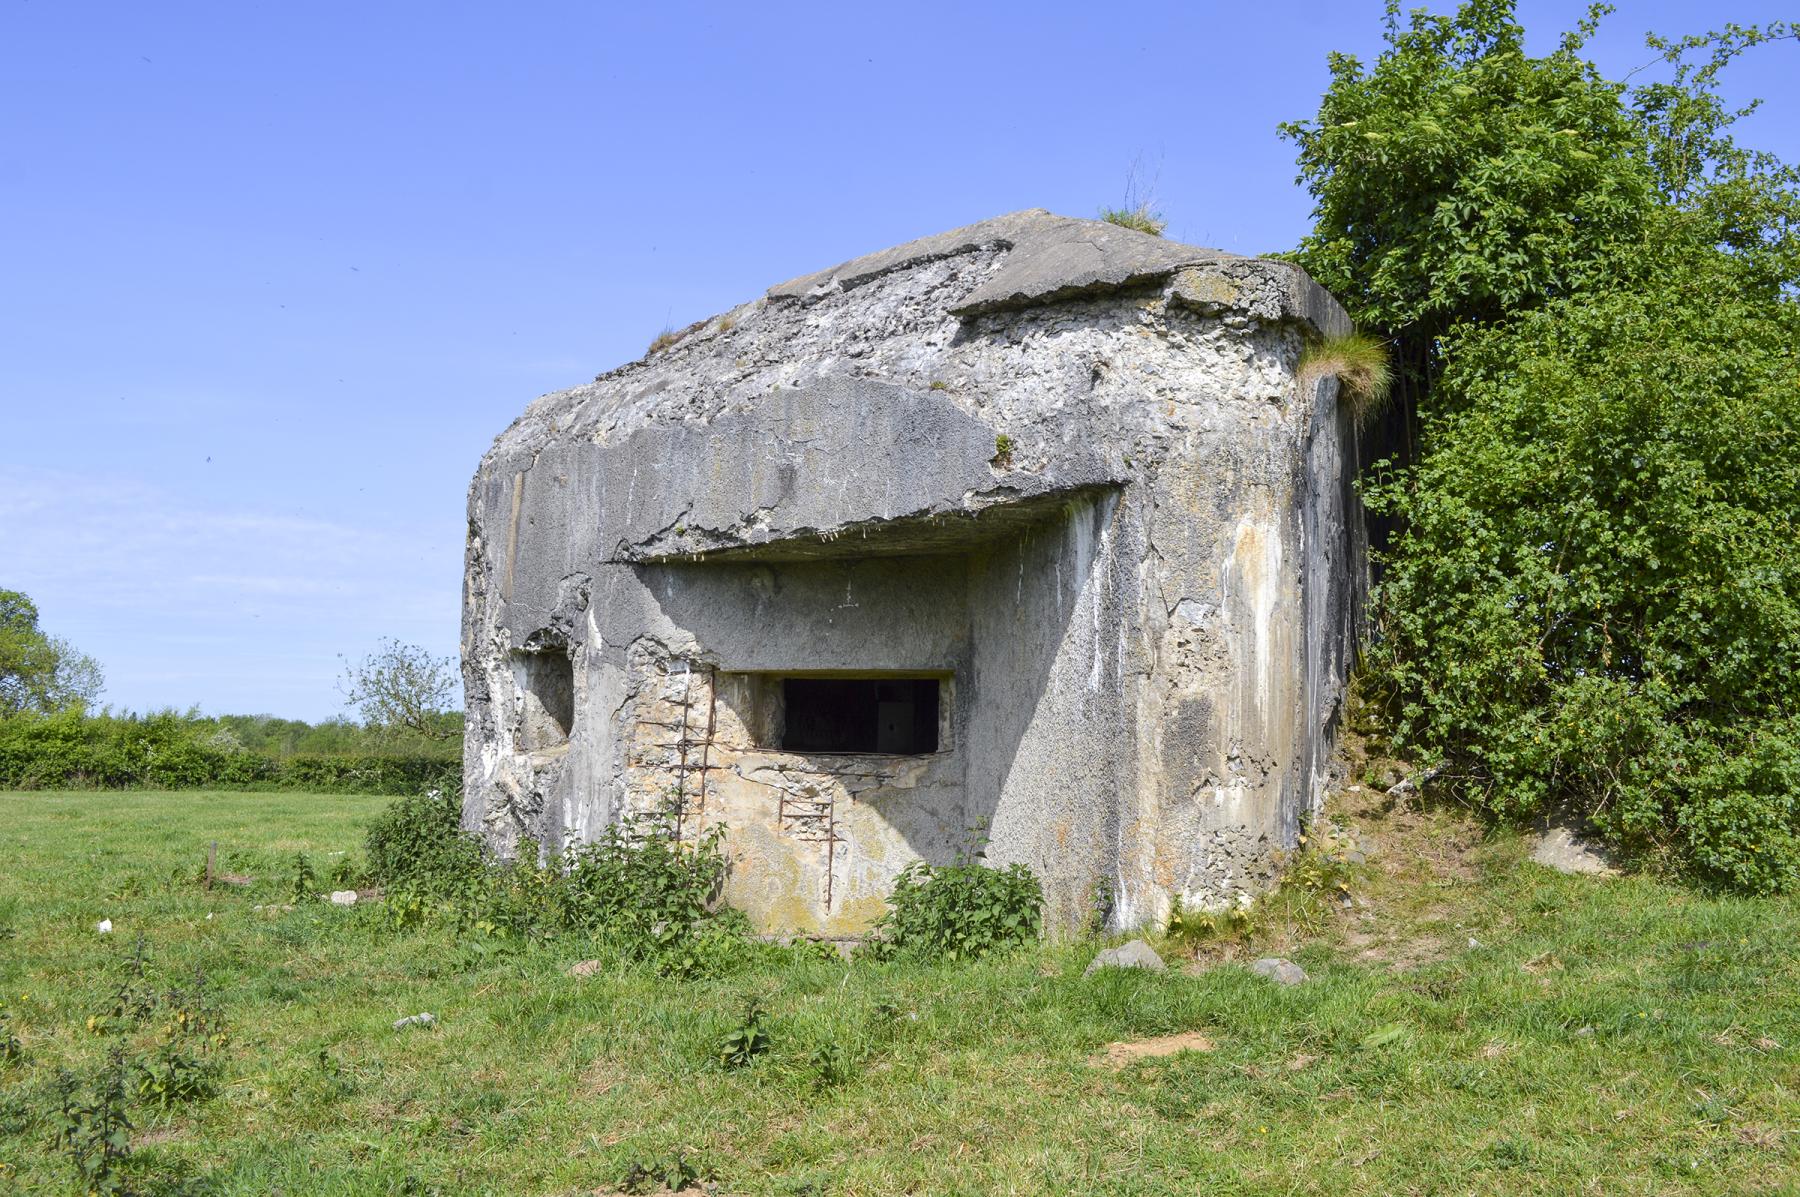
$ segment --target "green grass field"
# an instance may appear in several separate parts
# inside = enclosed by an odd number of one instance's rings
[[[842,963],[770,948],[751,969],[713,980],[674,983],[621,963],[577,979],[564,971],[593,950],[578,940],[524,945],[389,928],[379,905],[255,913],[255,904],[284,902],[294,852],[307,850],[324,877],[383,800],[336,795],[127,792],[0,795],[0,990],[22,1057],[0,1067],[0,1193],[79,1192],[55,1141],[56,1070],[94,1071],[116,1043],[145,1051],[154,1028],[92,1033],[141,933],[154,981],[172,987],[203,971],[230,1029],[218,1095],[168,1112],[133,1106],[135,1175],[206,1180],[210,1193],[611,1193],[633,1165],[685,1156],[724,1193],[1322,1193],[1800,1193],[1800,901],[1714,898],[1649,881],[1564,878],[1527,863],[1517,840],[1486,841],[1445,813],[1354,811],[1376,851],[1347,910],[1315,902],[1272,901],[1251,944],[1221,946],[1166,973],[1082,973],[1095,945],[1072,944],[969,967]],[[749,1066],[728,1071],[716,1056],[748,993],[766,998],[772,1047]],[[1095,1058],[1108,1044],[1197,1031],[1212,1049],[1110,1067]],[[1288,990],[1250,974],[1234,958],[1274,950],[1300,961],[1313,979]],[[253,875],[251,887],[203,890],[198,873],[212,839],[223,871]],[[438,1025],[395,1031],[393,1020],[424,1010]]]

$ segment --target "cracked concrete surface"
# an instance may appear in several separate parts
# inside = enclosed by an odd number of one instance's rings
[[[1328,377],[1302,387],[1294,371],[1305,338],[1348,326],[1336,304],[1294,266],[1179,245],[1109,225],[1026,211],[928,238],[772,288],[764,297],[694,326],[660,352],[533,403],[486,454],[470,489],[463,646],[469,710],[464,821],[502,852],[558,850],[634,810],[676,810],[686,835],[723,822],[733,863],[727,894],[767,931],[854,934],[878,916],[894,875],[912,860],[948,861],[984,826],[991,862],[1028,862],[1045,880],[1051,926],[1077,927],[1103,889],[1117,928],[1164,919],[1173,899],[1210,907],[1265,886],[1320,794],[1364,587],[1363,521],[1351,488],[1357,437]],[[798,753],[781,748],[783,676],[935,677],[942,693],[937,751],[910,755]]]

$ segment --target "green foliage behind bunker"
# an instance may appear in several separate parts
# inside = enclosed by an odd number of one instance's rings
[[[1800,173],[1731,139],[1738,110],[1719,99],[1720,76],[1742,54],[1794,55],[1794,27],[1781,23],[1649,44],[1653,69],[1631,83],[1607,78],[1583,53],[1606,10],[1597,8],[1548,55],[1531,56],[1512,0],[1470,0],[1448,16],[1390,8],[1385,48],[1373,65],[1337,54],[1316,118],[1288,125],[1317,221],[1295,256],[1369,331],[1393,345],[1397,400],[1382,439],[1397,450],[1364,476],[1364,496],[1392,534],[1380,552],[1364,680],[1400,752],[1442,765],[1437,785],[1501,819],[1557,813],[1587,822],[1638,860],[1714,884],[1766,893],[1800,885],[1800,479],[1800,374],[1794,289],[1800,282]]]

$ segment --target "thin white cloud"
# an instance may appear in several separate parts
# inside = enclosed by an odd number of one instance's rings
[[[107,700],[131,708],[200,703],[211,709],[268,710],[315,718],[337,709],[338,654],[358,656],[389,635],[444,653],[454,652],[461,562],[456,513],[447,513],[442,527],[422,530],[358,527],[321,519],[243,508],[222,509],[131,479],[93,477],[70,471],[30,467],[0,472],[0,586],[24,590],[38,602],[46,627],[98,658],[108,675]]]

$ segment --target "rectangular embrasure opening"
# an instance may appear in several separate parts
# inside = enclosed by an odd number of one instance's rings
[[[565,650],[519,651],[514,654],[514,672],[522,700],[517,745],[523,751],[540,751],[567,743],[574,719],[574,684],[572,660]]]
[[[779,746],[785,751],[823,753],[876,753],[906,755],[932,753],[938,751],[941,681],[936,678],[789,677],[781,679],[782,715]]]

